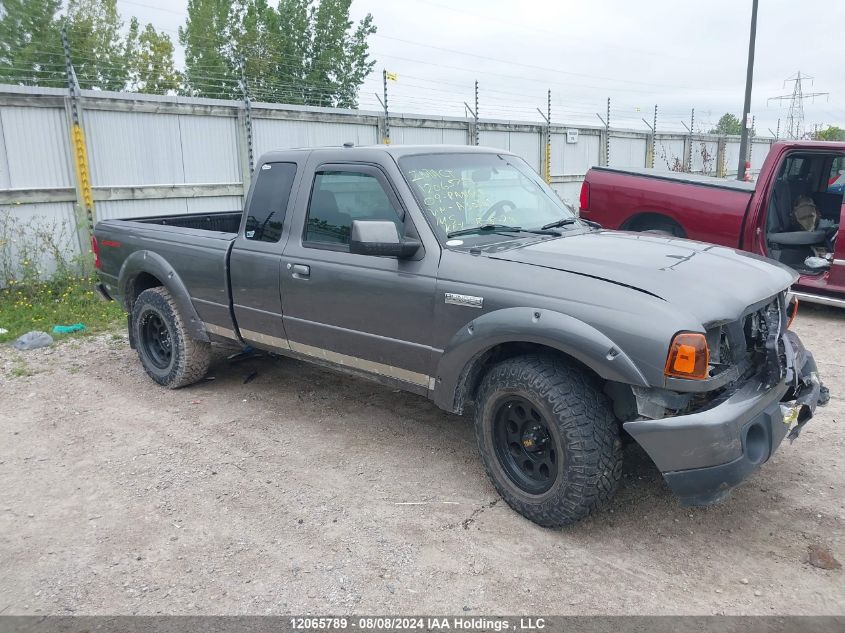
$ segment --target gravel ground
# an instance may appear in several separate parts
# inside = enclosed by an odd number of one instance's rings
[[[724,504],[704,509],[680,508],[646,456],[634,446],[626,451],[626,476],[611,509],[565,530],[546,530],[526,521],[500,501],[477,458],[470,420],[440,412],[428,400],[290,360],[256,359],[233,365],[221,361],[211,369],[215,380],[176,392],[162,389],[148,380],[121,333],[85,338],[29,353],[0,349],[0,611],[5,614],[451,613],[456,614],[845,614],[843,569],[824,570],[809,563],[811,550],[845,560],[845,469],[841,458],[845,444],[845,312],[804,306],[795,327],[815,356],[834,397],[792,445],[787,444]]]

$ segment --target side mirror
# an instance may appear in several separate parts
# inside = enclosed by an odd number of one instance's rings
[[[376,220],[353,220],[349,244],[351,253],[365,255],[402,258],[411,258],[419,249],[421,244],[418,240],[406,238],[400,235],[396,224],[390,221]]]

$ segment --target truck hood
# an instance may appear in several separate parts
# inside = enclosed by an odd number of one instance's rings
[[[772,296],[788,287],[799,277],[788,268],[759,256],[720,246],[676,238],[666,238],[650,234],[601,230],[592,232],[574,233],[561,238],[535,242],[516,248],[487,254],[490,258],[543,267],[586,276],[632,288],[671,303],[696,315],[705,323],[718,320],[736,318],[749,306]]]

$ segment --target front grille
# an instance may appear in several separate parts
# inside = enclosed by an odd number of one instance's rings
[[[781,336],[786,326],[783,307],[784,298],[782,294],[774,297],[767,303],[748,312],[738,320],[713,327],[707,330],[708,345],[711,351],[711,376],[716,376],[733,367],[741,369],[737,379],[743,380],[757,374],[770,386],[780,381],[785,374],[785,355]]]
[[[743,320],[743,329],[746,351],[746,357],[750,360],[752,368],[756,371],[762,372],[762,376],[767,386],[771,386],[779,382],[785,375],[786,371],[785,352],[781,336],[785,328],[785,324],[782,306],[783,297],[779,295],[763,307],[745,316]]]

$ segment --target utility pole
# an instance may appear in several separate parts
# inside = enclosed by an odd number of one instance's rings
[[[758,7],[758,0],[753,0],[747,66],[747,70],[745,94],[742,118],[741,136],[737,180],[745,180],[746,163],[745,159],[747,151],[748,139],[748,130],[747,126],[749,113],[751,105],[751,99],[756,38],[757,19]]]

